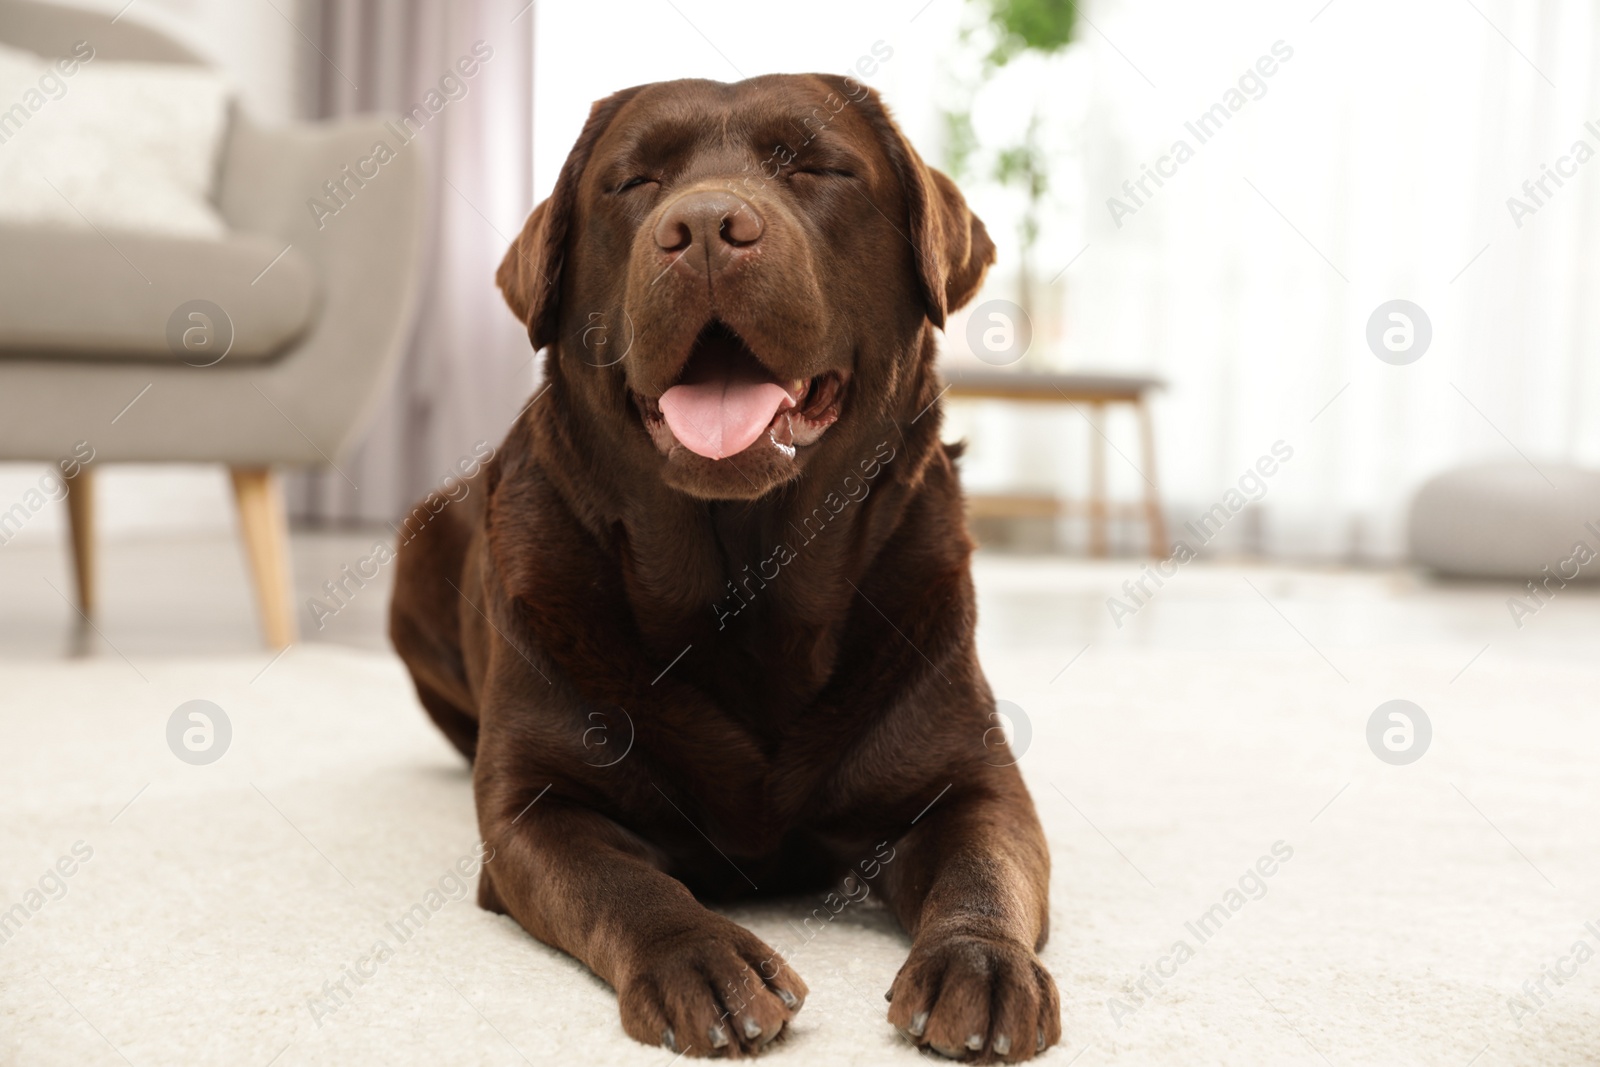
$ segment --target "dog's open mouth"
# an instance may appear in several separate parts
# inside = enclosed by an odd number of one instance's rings
[[[635,395],[646,429],[662,454],[670,454],[675,444],[714,461],[737,455],[765,437],[780,451],[792,456],[797,448],[814,444],[839,416],[845,376],[834,370],[806,379],[780,380],[761,363],[747,345],[723,323],[713,321],[698,334],[678,382],[656,399]]]

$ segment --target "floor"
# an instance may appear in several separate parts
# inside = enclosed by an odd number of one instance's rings
[[[0,546],[0,585],[10,609],[0,617],[0,658],[74,655],[96,649],[103,655],[196,655],[252,652],[260,647],[250,587],[240,544],[218,536],[163,540],[135,539],[101,545],[99,560],[100,610],[87,640],[67,599],[75,595],[69,557],[60,546],[35,540]],[[297,531],[291,541],[297,618],[302,640],[377,651],[389,648],[385,630],[391,574],[387,567],[339,604],[328,597],[322,583],[343,580],[342,569],[357,566],[380,540],[392,545],[392,534],[376,528],[371,531]],[[306,603],[314,597],[337,612],[321,618],[321,628]]]
[[[1409,572],[1191,563],[1156,586],[1139,560],[1083,561],[979,554],[980,650],[1053,850],[1053,937],[1043,956],[1062,988],[1066,1038],[1042,1063],[1592,1064],[1600,1038],[1596,973],[1582,966],[1600,945],[1600,859],[1592,815],[1600,801],[1600,717],[1595,717],[1600,592],[1571,586],[1516,624],[1504,584],[1439,584]],[[460,762],[427,725],[382,637],[388,575],[381,573],[317,630],[304,602],[371,549],[373,534],[300,533],[293,545],[304,639],[279,658],[259,648],[239,550],[224,540],[106,545],[99,629],[74,625],[64,553],[45,545],[0,547],[0,767],[0,917],[24,904],[22,929],[0,928],[0,1063],[540,1063],[671,1064],[673,1057],[620,1036],[610,993],[574,964],[474,906],[452,869],[474,843],[470,790]],[[729,911],[796,962],[813,993],[774,1064],[915,1062],[882,1020],[882,994],[906,943],[882,910],[867,905],[803,944],[790,933],[811,902],[772,902]],[[166,731],[175,707],[197,697],[227,708],[233,747],[212,766],[181,763]],[[1375,709],[1392,698],[1414,701],[1432,725],[1416,762],[1402,765],[1368,729]],[[393,920],[438,887],[436,915],[344,999],[329,991],[390,932]],[[1233,917],[1202,939],[1190,926],[1221,901]]]
[[[1458,648],[1463,668],[1474,658],[1516,649],[1520,654],[1561,658],[1591,651],[1600,632],[1600,584],[1569,586],[1518,627],[1506,601],[1520,591],[1505,582],[1437,582],[1409,571],[1201,563],[1185,565],[1159,587],[1141,559],[1088,560],[978,553],[975,564],[980,596],[980,641],[986,645],[1058,654],[1063,664],[1087,647],[1172,648],[1259,648],[1316,655],[1325,643],[1350,649],[1350,659],[1333,668],[1359,670],[1361,650],[1424,645]],[[239,545],[222,537],[177,541],[140,540],[104,546],[101,557],[102,608],[87,639],[67,601],[73,591],[68,556],[57,545],[16,543],[0,548],[0,584],[8,609],[0,618],[0,660],[84,653],[140,655],[250,653],[259,646],[250,591]],[[302,642],[387,651],[386,620],[391,574],[387,567],[343,602],[330,599],[323,586],[372,552],[386,532],[374,531],[298,531],[292,540],[297,612]],[[312,598],[337,611],[315,615],[308,605]]]

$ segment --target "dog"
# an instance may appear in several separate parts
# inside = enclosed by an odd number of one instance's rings
[[[1024,1061],[1060,1040],[1059,993],[1037,954],[1047,938],[1049,859],[1042,828],[1013,758],[997,758],[995,701],[976,660],[974,596],[955,447],[941,443],[935,331],[978,291],[995,247],[953,183],[920,159],[873,90],[847,77],[785,74],[729,83],[689,80],[635,86],[595,103],[554,187],[512,242],[495,280],[543,359],[545,382],[467,492],[400,549],[389,631],[427,713],[471,763],[480,834],[494,854],[479,876],[478,903],[584,963],[616,991],[624,1031],[640,1042],[694,1055],[752,1055],[780,1036],[806,1000],[807,984],[773,948],[704,904],[751,894],[827,893],[828,912],[877,891],[910,937],[909,956],[886,994],[888,1020],[916,1046],[978,1062]]]

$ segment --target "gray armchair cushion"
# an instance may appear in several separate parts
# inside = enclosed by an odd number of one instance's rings
[[[219,241],[180,239],[146,235],[0,226],[0,358],[47,358],[179,363],[173,343],[190,321],[179,307],[197,299],[220,306],[228,321],[212,323],[214,344],[227,342],[223,332],[231,325],[232,342],[224,358],[231,364],[262,361],[282,352],[304,333],[315,316],[318,285],[309,259],[279,239],[234,233]],[[176,314],[178,330],[168,330]]]
[[[98,59],[200,64],[204,61],[193,51],[157,30],[139,24],[136,18],[112,17],[76,4],[54,2],[39,3],[28,0],[0,0],[0,40],[41,55],[57,57],[70,55],[76,41],[88,39],[93,45]]]

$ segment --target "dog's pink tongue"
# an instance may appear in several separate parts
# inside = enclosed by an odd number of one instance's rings
[[[659,406],[667,424],[678,441],[693,452],[714,460],[736,455],[754,442],[767,427],[780,409],[794,406],[794,400],[783,387],[763,377],[757,369],[733,363],[723,363],[669,389],[660,397]]]

